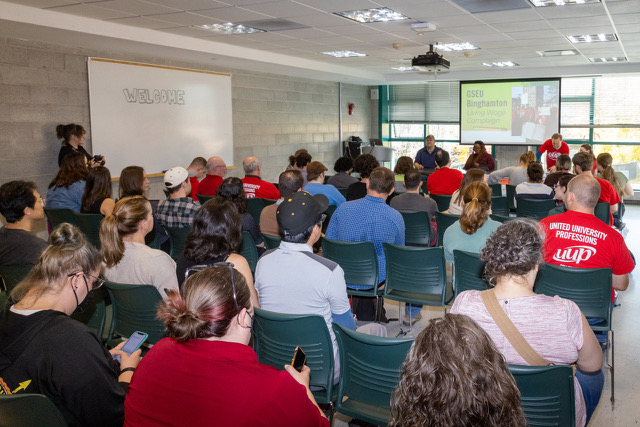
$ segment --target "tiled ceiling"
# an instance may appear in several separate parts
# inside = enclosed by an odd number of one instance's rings
[[[534,8],[527,0],[226,0],[105,0],[85,1],[63,0],[0,0],[0,10],[11,12],[0,14],[0,35],[71,44],[79,48],[99,48],[114,51],[146,52],[198,63],[214,60],[220,67],[236,67],[327,79],[366,83],[403,82],[431,80],[555,76],[640,72],[640,0],[603,0],[599,3]],[[447,52],[443,54],[451,63],[450,70],[439,75],[394,71],[392,67],[409,66],[412,57],[426,52],[430,43],[470,42],[481,49],[471,52]],[[222,35],[199,29],[195,25],[272,20],[277,18],[290,21],[303,28],[241,35]],[[362,24],[334,15],[335,11],[388,7],[411,18],[403,21]],[[572,44],[565,36],[614,32],[619,41]],[[320,52],[351,49],[368,55],[354,58],[332,58]],[[537,51],[577,49],[577,56],[541,57]],[[588,57],[626,57],[629,62],[597,64],[590,63]],[[510,69],[487,69],[482,62],[512,61],[520,65]],[[436,25],[436,31],[419,34],[411,29],[411,23],[428,22]],[[497,5],[498,11],[470,13],[488,4]]]

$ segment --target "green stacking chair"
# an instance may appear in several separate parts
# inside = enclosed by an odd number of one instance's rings
[[[555,207],[556,203],[555,199],[540,199],[518,198],[517,201],[516,213],[517,217],[527,217],[538,221],[548,216],[548,212]]]
[[[70,317],[88,326],[102,342],[106,321],[106,301],[108,297],[108,290],[103,286],[90,293],[89,297],[91,299],[83,312],[72,313]]]
[[[281,237],[277,236],[268,235],[263,233],[260,234],[265,242],[265,244],[267,249],[274,249],[279,247],[281,241]]]
[[[492,196],[491,201],[491,205],[492,213],[498,215],[507,216],[509,215],[509,211],[507,197],[501,196]]]
[[[386,261],[386,278],[384,290],[384,297],[399,302],[399,311],[401,303],[444,307],[446,312],[445,303],[451,300],[453,296],[452,288],[447,285],[446,276],[444,250],[440,247],[429,248],[419,247],[403,246],[387,243],[383,243]],[[399,312],[399,319],[402,321],[402,317]]]
[[[413,339],[380,337],[360,333],[343,327],[334,322],[332,326],[338,342],[340,357],[340,381],[338,389],[338,397],[336,405],[336,412],[377,425],[386,426],[390,419],[390,400],[391,394],[397,386],[401,373],[401,367],[412,344]]]
[[[255,269],[257,264],[258,258],[258,253],[256,245],[254,239],[248,231],[243,231],[243,237],[241,255],[246,259],[248,263],[252,273],[255,274]]]
[[[598,202],[595,208],[594,213],[596,217],[604,222],[608,225],[610,225],[610,204],[606,202]]]
[[[484,263],[479,259],[478,254],[455,249],[453,252],[454,258],[454,280],[455,296],[466,290],[477,290],[482,291],[488,289],[489,285],[484,279]]]
[[[306,354],[306,365],[311,369],[310,386],[317,403],[331,405],[331,418],[337,397],[337,389],[334,385],[334,356],[332,338],[323,317],[318,315],[282,314],[255,308],[255,315],[252,330],[254,337],[254,349],[257,353],[259,362],[282,370],[284,365],[291,363],[296,346],[300,346]]]
[[[492,192],[492,196],[502,196],[502,185],[500,184],[492,184],[488,186],[491,188]]]
[[[1,290],[0,291],[0,310],[4,309],[9,300],[9,296],[7,291],[3,289]]]
[[[254,198],[247,198],[247,212],[253,217],[255,221],[258,226],[260,225],[260,216],[263,209],[267,206],[275,203],[275,200],[270,199]]]
[[[431,235],[431,221],[428,212],[416,212],[400,211],[405,224],[405,244],[407,245],[430,246],[432,238]]]
[[[443,237],[445,232],[447,228],[459,220],[459,216],[445,213],[441,212],[436,212],[437,236],[437,246],[443,246]]]
[[[557,266],[550,264],[541,264],[539,270],[534,289],[536,293],[551,296],[557,295],[576,303],[586,318],[604,319],[599,323],[590,325],[595,332],[605,332],[607,336],[607,343],[610,343],[611,355],[609,363],[608,352],[605,352],[605,360],[609,368],[611,377],[611,401],[613,406],[615,401],[614,384],[614,332],[612,328],[612,270],[607,268],[587,269]]]
[[[200,204],[202,205],[215,196],[204,195],[200,194],[196,194],[196,196]]]
[[[27,264],[21,265],[0,266],[0,276],[4,282],[4,286],[7,292],[9,292],[19,283],[27,276],[33,267],[33,265]]]
[[[515,219],[514,217],[504,216],[502,215],[490,214],[490,219],[502,223],[504,223],[510,220]]]
[[[346,199],[347,192],[347,188],[337,188],[338,190],[345,198]]]
[[[553,426],[564,427],[575,426],[575,401],[573,371],[571,366],[529,366],[509,365],[509,369],[514,377],[522,398],[521,406],[525,414],[528,426],[533,427]]]
[[[165,336],[163,323],[156,318],[157,309],[163,298],[155,287],[151,285],[144,285],[124,284],[106,281],[104,286],[108,289],[113,309],[113,316],[109,334],[110,338],[120,337],[127,338],[135,331],[140,331],[148,334],[147,343],[154,344]]]
[[[510,211],[515,211],[515,186],[511,185],[506,185],[506,195],[508,202],[508,207]]]
[[[326,216],[321,228],[323,233],[325,233],[328,226],[330,222],[330,220],[334,212],[336,211],[337,207],[336,205],[328,205],[328,206],[324,213]]]
[[[100,236],[99,234],[101,222],[104,216],[100,214],[93,214],[75,213],[78,225],[78,226],[89,242],[97,248],[100,249],[101,245]]]
[[[438,211],[442,212],[448,210],[452,196],[448,195],[430,194],[429,197],[433,199],[436,203],[438,207]]]
[[[62,223],[68,223],[74,225],[78,225],[76,214],[73,210],[69,209],[57,209],[44,207],[44,211],[49,222],[50,230],[52,230]]]
[[[192,231],[191,227],[164,227],[169,237],[170,243],[170,255],[174,260],[178,258],[184,251],[187,236]]]
[[[33,394],[19,393],[17,394],[0,394],[0,425],[4,426],[19,427],[39,427],[43,426],[52,427],[67,427],[68,425],[66,421],[58,409],[47,396],[40,394]]]

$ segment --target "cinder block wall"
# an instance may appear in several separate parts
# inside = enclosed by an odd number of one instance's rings
[[[35,181],[42,195],[57,171],[57,155],[61,144],[55,137],[56,124],[73,122],[83,125],[90,135],[88,87],[86,60],[88,56],[102,57],[231,73],[234,129],[234,164],[238,167],[229,174],[242,177],[242,159],[250,154],[261,158],[263,178],[274,181],[287,164],[288,156],[300,148],[307,148],[315,160],[323,161],[330,170],[339,154],[339,83],[329,82],[262,73],[256,73],[186,62],[172,61],[157,57],[146,57],[118,52],[73,49],[63,46],[0,37],[0,165],[0,183],[15,179],[25,179]],[[357,135],[368,141],[371,115],[367,86],[342,85],[343,120],[343,136]],[[149,198],[163,198],[160,178],[152,179]],[[354,115],[349,116],[347,106],[352,101],[355,105]],[[217,153],[201,153],[205,158]],[[90,138],[86,145],[91,153]],[[112,171],[116,177],[120,171]]]

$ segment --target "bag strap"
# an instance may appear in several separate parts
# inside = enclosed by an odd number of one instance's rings
[[[554,364],[539,355],[530,345],[514,325],[500,305],[493,289],[489,289],[481,292],[483,302],[487,310],[504,335],[521,357],[531,366],[549,366]]]

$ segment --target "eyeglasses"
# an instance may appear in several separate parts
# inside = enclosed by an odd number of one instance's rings
[[[105,282],[105,280],[101,278],[93,276],[85,272],[82,276],[85,282],[85,285],[87,289],[87,294],[89,291],[88,283],[87,278],[87,276],[95,280],[93,282],[92,285],[91,290],[95,290],[101,287]],[[72,277],[77,276],[82,272],[74,272],[76,273],[72,273],[68,274],[68,277]]]

